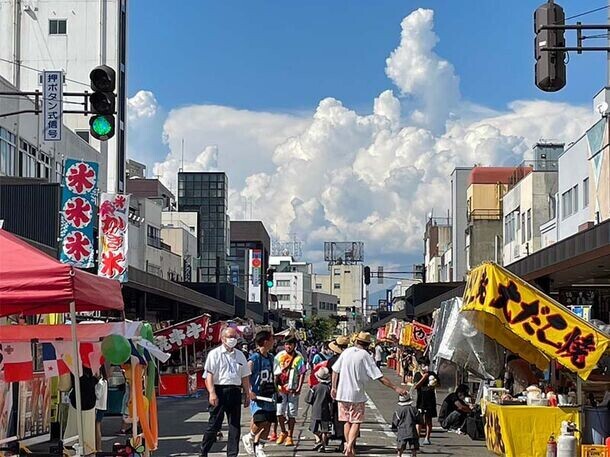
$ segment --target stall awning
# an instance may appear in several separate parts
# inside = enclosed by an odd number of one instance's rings
[[[67,312],[70,302],[75,301],[77,311],[122,310],[124,306],[119,282],[94,275],[62,263],[38,250],[9,232],[0,228],[0,316],[23,313],[29,315]]]
[[[588,377],[606,351],[610,341],[609,336],[578,317],[565,307],[507,270],[489,261],[470,271],[464,293],[462,313],[481,331],[511,351],[544,370],[548,367],[549,360],[554,360],[584,379]]]
[[[68,341],[72,340],[70,325],[66,324],[52,325],[6,325],[0,326],[0,341],[5,342],[27,342],[34,341],[41,342]],[[127,338],[131,338],[140,335],[140,327],[143,322],[119,322],[117,323],[85,323],[77,324],[77,334],[79,342],[96,342],[100,341],[105,337],[111,334],[123,335]]]

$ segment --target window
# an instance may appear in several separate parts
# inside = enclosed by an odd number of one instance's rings
[[[340,289],[340,285],[339,283],[335,283],[333,286],[334,289]]]
[[[320,283],[316,283],[315,286],[316,289],[322,289],[322,284]]]
[[[522,213],[521,214],[521,242],[522,244],[525,243],[526,237],[526,229],[525,225],[526,219],[526,213],[524,212]]]
[[[147,244],[150,246],[160,249],[161,247],[161,235],[160,237],[161,232],[159,228],[149,225],[147,227]]]
[[[334,275],[336,276],[340,276],[341,274],[340,270],[339,269],[335,269],[334,271]]]
[[[66,35],[67,31],[67,20],[65,19],[50,19],[49,22],[49,34],[52,35]]]
[[[76,133],[81,139],[87,143],[89,143],[90,137],[90,132],[87,130],[77,130]]]
[[[528,209],[527,212],[527,219],[526,223],[527,233],[527,240],[531,240],[532,236],[532,230],[533,232],[532,224],[531,209]]]
[[[566,219],[568,217],[573,214],[572,207],[573,200],[572,193],[572,189],[570,189],[562,194],[562,219]]]
[[[16,150],[15,135],[0,126],[0,174],[11,176],[15,174],[15,159],[16,161],[15,152]]]
[[[290,280],[279,280],[276,282],[276,286],[279,287],[289,287],[290,285]]]
[[[572,190],[573,192],[573,213],[579,212],[578,211],[579,206],[578,195],[578,184],[574,186]]]
[[[278,294],[277,297],[278,301],[290,301],[290,294]]]
[[[584,208],[588,207],[589,203],[589,178],[585,178],[583,181],[583,208]]]

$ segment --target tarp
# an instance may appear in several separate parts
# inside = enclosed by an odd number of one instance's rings
[[[482,378],[489,379],[496,379],[500,374],[504,365],[504,349],[495,341],[476,329],[460,312],[462,305],[462,297],[456,297],[449,300],[443,301],[440,308],[434,318],[434,332],[430,344],[429,356],[432,360],[445,359]]]
[[[549,360],[554,360],[586,380],[608,348],[610,340],[608,336],[577,316],[565,307],[507,270],[491,262],[487,262],[469,272],[463,299],[462,313],[480,330],[506,348],[543,370],[548,368]]]
[[[62,263],[40,251],[7,231],[0,229],[0,316],[23,313],[27,315],[36,314],[61,313],[68,312],[70,302],[75,302],[77,312],[103,310],[122,310],[124,306],[119,282],[99,277]]]
[[[6,325],[0,326],[0,341],[5,342],[29,342],[35,339],[38,342],[52,342],[61,340],[68,341],[72,340],[70,325],[66,324],[54,325]],[[123,335],[127,338],[131,338],[140,335],[140,327],[143,322],[121,322],[119,323],[85,323],[77,324],[77,333],[79,342],[96,342],[111,334]]]

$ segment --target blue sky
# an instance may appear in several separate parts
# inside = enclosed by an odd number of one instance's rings
[[[384,73],[384,60],[398,43],[401,19],[414,9],[422,7],[435,9],[435,28],[440,40],[436,52],[456,66],[463,98],[500,110],[511,100],[538,98],[567,101],[574,104],[587,104],[605,79],[605,57],[600,53],[572,56],[568,69],[568,87],[556,94],[541,93],[533,86],[532,15],[540,0],[497,1],[469,0],[404,1],[390,0],[356,0],[260,1],[246,0],[216,1],[182,0],[169,5],[167,1],[149,0],[143,2],[130,2],[129,87],[131,93],[141,89],[151,90],[165,109],[192,104],[210,103],[257,110],[290,111],[312,110],[321,98],[331,96],[341,99],[346,105],[358,110],[370,110],[370,102],[381,90],[393,87]],[[568,16],[601,6],[606,0],[573,0],[562,2]],[[592,22],[604,22],[606,10],[580,18]]]

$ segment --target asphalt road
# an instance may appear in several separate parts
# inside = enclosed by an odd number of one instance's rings
[[[160,431],[159,448],[153,455],[168,457],[184,456],[193,457],[199,456],[199,444],[208,418],[206,397],[197,398],[164,398],[159,400],[159,427]],[[395,435],[391,430],[389,425],[396,403],[396,395],[377,382],[369,384],[367,391],[370,399],[367,405],[366,417],[358,443],[357,454],[370,457],[383,457],[395,455]],[[467,437],[446,433],[437,426],[433,431],[432,446],[422,446],[420,454],[433,456],[488,457],[493,455],[486,450],[483,442],[474,442]],[[268,443],[265,448],[266,455],[279,457],[298,456],[310,457],[321,455],[311,450],[314,443],[313,435],[309,431],[309,406],[304,403],[303,394],[295,434],[295,447],[278,446]],[[120,419],[111,417],[104,420],[104,449],[110,449],[113,443],[120,440],[112,434],[120,428]],[[226,443],[222,441],[216,444],[211,456],[218,457],[226,455]],[[249,410],[245,410],[242,419],[242,433],[246,432],[250,418]],[[325,455],[341,457],[333,444]],[[392,371],[385,371],[386,375],[394,382],[398,382],[398,378]],[[240,455],[247,455],[243,449]]]

